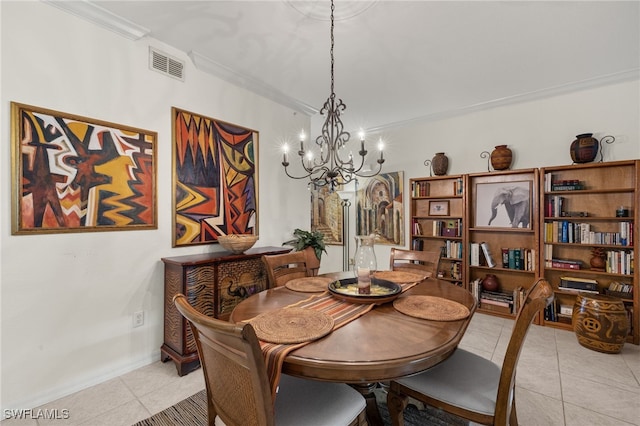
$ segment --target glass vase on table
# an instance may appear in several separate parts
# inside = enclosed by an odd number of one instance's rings
[[[356,253],[354,261],[354,270],[357,280],[358,290],[358,294],[370,294],[371,281],[371,277],[377,269],[377,263],[374,249],[375,237],[375,233],[367,236],[356,236]]]

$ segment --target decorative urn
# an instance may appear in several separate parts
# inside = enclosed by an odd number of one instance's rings
[[[438,152],[432,159],[431,165],[434,175],[438,176],[442,176],[447,174],[448,166],[448,157],[442,152]]]
[[[570,147],[570,153],[573,163],[586,163],[594,161],[598,153],[599,147],[599,143],[597,139],[593,137],[593,133],[584,133],[576,136],[576,140],[573,141]]]
[[[512,158],[512,151],[505,145],[497,145],[490,155],[491,166],[496,170],[507,170],[511,166]]]
[[[482,286],[483,290],[488,291],[498,291],[499,287],[499,284],[496,275],[492,274],[487,274],[482,281]]]

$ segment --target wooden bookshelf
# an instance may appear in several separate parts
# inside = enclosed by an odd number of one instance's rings
[[[525,291],[533,284],[538,275],[539,220],[538,215],[538,169],[524,169],[520,170],[469,174],[467,178],[467,216],[464,240],[468,242],[470,256],[466,263],[466,276],[471,292],[474,281],[481,280],[488,274],[496,275],[499,285],[499,292],[513,295],[515,290],[521,289]],[[484,243],[495,263],[493,267],[488,265],[481,252],[479,259],[473,257],[474,245]],[[513,310],[499,310],[481,303],[478,311],[500,316],[514,317]],[[521,260],[517,263],[508,261],[503,265],[503,250],[513,254],[517,253]]]
[[[410,179],[411,197],[410,213],[411,217],[410,228],[411,241],[409,249],[419,250],[442,251],[439,269],[440,278],[464,287],[466,282],[464,263],[466,256],[466,243],[464,239],[464,223],[466,215],[465,175],[451,175]]]
[[[562,305],[573,306],[577,294],[559,289],[562,276],[597,280],[599,293],[605,294],[613,281],[632,287],[632,294],[621,296],[629,315],[631,329],[627,340],[635,344],[640,344],[638,304],[638,257],[634,251],[639,235],[637,224],[639,220],[639,185],[638,180],[639,160],[578,164],[566,166],[540,168],[540,204],[541,242],[540,246],[542,274],[556,289],[556,310]],[[592,249],[597,247],[610,256],[610,260],[602,271],[591,265]],[[552,317],[543,320],[545,325],[571,330],[571,324]],[[628,210],[628,217],[619,217],[615,213],[621,205]],[[563,260],[575,261],[581,269],[568,269]]]

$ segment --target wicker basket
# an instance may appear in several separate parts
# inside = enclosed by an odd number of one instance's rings
[[[255,235],[245,234],[231,234],[224,236],[218,236],[218,241],[222,247],[231,252],[235,254],[239,254],[244,252],[249,249],[255,244],[259,237]]]

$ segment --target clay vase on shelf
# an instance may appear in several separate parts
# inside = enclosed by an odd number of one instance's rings
[[[592,256],[590,260],[590,264],[591,270],[598,271],[605,271],[606,262],[606,258],[605,249],[598,247],[594,247],[591,251]]]
[[[496,170],[507,170],[511,166],[512,156],[512,151],[505,145],[497,145],[490,155],[491,166]]]
[[[496,276],[493,274],[487,274],[483,280],[482,281],[482,286],[483,290],[488,291],[498,291],[499,287],[498,281]]]
[[[439,176],[446,175],[448,168],[448,157],[442,152],[438,152],[440,153],[436,153],[431,162],[432,168],[434,175]]]
[[[584,133],[576,136],[576,140],[573,141],[570,147],[570,153],[573,163],[586,163],[591,162],[596,158],[599,148],[599,143],[596,138],[592,137],[592,133]]]

